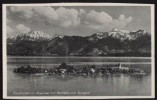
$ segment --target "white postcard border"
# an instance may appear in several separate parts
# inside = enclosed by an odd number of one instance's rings
[[[3,4],[2,10],[3,12],[3,18],[2,16],[3,22],[3,35],[2,33],[3,39],[3,98],[8,99],[109,99],[132,98],[154,98],[155,96],[155,34],[155,30],[154,13],[155,11],[154,4],[143,4],[125,3],[47,3],[37,4],[33,3],[35,4]],[[7,51],[6,44],[7,37],[6,32],[6,7],[8,6],[150,6],[151,8],[151,42],[151,64],[152,62],[151,71],[151,96],[7,96],[7,54],[6,49]]]

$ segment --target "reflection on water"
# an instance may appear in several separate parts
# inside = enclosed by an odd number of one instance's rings
[[[10,96],[14,96],[18,95],[22,96],[29,95],[45,95],[43,96],[52,95],[56,95],[67,96],[71,95],[92,96],[142,96],[150,96],[151,94],[151,59],[149,58],[139,59],[133,58],[135,59],[129,58],[114,58],[92,57],[76,57],[70,58],[63,57],[41,58],[43,57],[35,58],[31,58],[33,57],[27,58],[18,58],[14,57],[16,58],[8,58],[7,73],[7,83],[8,95]],[[79,65],[87,66],[93,64],[98,64],[101,66],[108,63],[113,64],[117,64],[120,62],[125,66],[142,69],[148,74],[144,75],[126,75],[120,74],[122,75],[100,76],[76,76],[68,75],[70,76],[48,75],[25,75],[14,73],[13,74],[13,69],[25,64],[30,64],[34,67],[51,68],[57,67],[61,62],[67,62],[67,64],[72,64],[76,65],[77,68],[82,67]],[[88,64],[89,65],[84,65],[84,64]]]
[[[27,94],[27,92],[37,92],[41,93],[40,95],[86,95],[109,96],[133,96],[144,95],[142,96],[150,95],[151,93],[151,79],[150,74],[146,75],[126,75],[120,74],[122,75],[102,76],[93,77],[87,76],[75,76],[69,75],[69,76],[49,75],[25,75],[14,73],[13,73],[11,69],[8,72],[8,95],[30,95],[32,94]],[[69,93],[75,92],[75,94],[65,94],[69,92],[71,92]],[[87,94],[76,94],[77,92],[85,93]],[[46,94],[47,92],[52,93],[50,94]],[[19,94],[21,92],[25,92],[21,94]],[[65,93],[60,93],[63,92]]]
[[[146,58],[141,59],[137,58],[132,58],[128,57],[124,58],[123,57],[121,58],[117,58],[111,57],[113,58],[105,57],[49,57],[51,58],[39,57],[34,58],[32,57],[25,57],[27,58],[23,57],[22,58],[20,57],[21,58],[16,57],[14,58],[10,57],[12,58],[7,58],[8,63],[13,63],[18,64],[16,63],[23,64],[25,63],[26,64],[30,63],[28,64],[38,64],[36,63],[41,64],[60,64],[61,62],[65,62],[73,64],[79,64],[81,62],[83,64],[98,64],[98,63],[100,64],[112,62],[113,63],[120,63],[118,62],[128,63],[132,62],[133,63],[150,63],[151,61],[151,59],[146,57]]]

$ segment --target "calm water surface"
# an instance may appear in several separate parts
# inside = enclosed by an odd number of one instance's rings
[[[109,59],[101,57],[95,58],[97,57],[90,58],[88,57],[84,58],[80,57],[81,58],[29,58],[8,58],[8,70],[7,74],[8,95],[14,96],[18,95],[22,96],[29,95],[62,95],[67,96],[72,95],[91,96],[89,95],[104,96],[150,96],[151,94],[151,63],[150,65],[151,60],[146,58],[147,59],[139,59],[133,58],[135,59],[129,58],[125,59],[121,58],[109,58]],[[46,75],[25,75],[13,73],[13,69],[25,64],[32,64],[30,65],[36,67],[49,68],[53,68],[58,66],[61,62],[66,62],[73,65],[77,67],[84,66],[84,64],[90,65],[97,64],[100,66],[103,66],[103,64],[115,64],[120,62],[125,66],[131,67],[140,68],[146,71],[148,73],[145,75],[116,75],[110,76],[98,77],[68,76]]]

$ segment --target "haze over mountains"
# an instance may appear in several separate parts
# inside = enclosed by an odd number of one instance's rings
[[[150,56],[151,54],[151,34],[147,32],[144,30],[138,30],[134,32],[125,30],[121,30],[117,28],[115,28],[108,32],[98,32],[91,35],[82,37],[83,36],[70,36],[54,34],[55,35],[50,35],[40,31],[31,31],[25,34],[21,34],[7,39],[7,51],[8,55],[12,55],[17,56],[15,55],[26,56],[57,56],[55,55],[62,56]]]

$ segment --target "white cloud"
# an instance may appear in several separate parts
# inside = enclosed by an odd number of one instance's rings
[[[119,18],[115,19],[112,18],[112,16],[105,12],[104,11],[98,12],[94,10],[86,11],[85,9],[81,9],[77,10],[72,8],[68,8],[62,7],[55,9],[51,7],[46,6],[34,7],[27,7],[13,6],[15,7],[10,7],[10,11],[14,13],[19,13],[21,18],[28,18],[26,19],[32,18],[36,18],[46,20],[49,24],[53,24],[58,25],[64,27],[75,27],[81,24],[85,24],[84,25],[93,29],[96,29],[100,31],[107,29],[110,29],[116,27],[120,28],[127,27],[125,26],[131,22],[132,22],[133,18],[131,17],[127,17],[123,14],[120,15]]]
[[[51,7],[34,7],[34,9],[32,10],[36,11],[34,12],[40,16],[44,17],[50,20],[57,20],[58,18],[58,16],[54,9]]]
[[[116,27],[123,28],[128,24],[131,22],[132,22],[132,17],[130,17],[126,18],[125,15],[121,15],[120,14],[119,19],[114,19],[110,24],[111,26]]]
[[[27,18],[35,17],[44,18],[44,20],[47,20],[47,22],[62,26],[63,27],[76,26],[80,24],[79,12],[78,11],[74,9],[70,9],[62,7],[59,8],[55,10],[51,7],[46,7],[42,6],[44,7],[29,7],[31,8],[27,7],[13,7],[9,8],[11,9],[11,12],[16,13],[20,13],[20,17]]]
[[[125,19],[125,15],[121,14],[119,17],[119,20],[124,20]]]
[[[68,9],[61,7],[57,9],[56,12],[58,15],[58,21],[61,26],[65,27],[72,26],[76,26],[80,24],[80,18],[77,16],[79,16],[79,12],[77,10],[73,9]]]
[[[93,10],[91,11],[88,13],[87,12],[86,19],[86,23],[89,24],[104,24],[108,23],[112,21],[112,17],[108,14],[105,12],[97,12]]]
[[[121,14],[119,17],[119,20],[128,22],[128,23],[132,21],[132,17],[130,17],[126,18],[125,15]]]
[[[28,33],[30,30],[31,29],[22,24],[20,24],[16,26],[16,31],[19,33]]]
[[[14,35],[15,30],[9,26],[7,24],[6,32],[8,37],[10,37]]]
[[[86,23],[88,27],[101,31],[106,30],[110,30],[115,27],[122,28],[124,28],[128,23],[132,22],[132,17],[130,17],[126,18],[125,15],[121,14],[118,19],[113,19],[108,13],[104,12],[97,12],[93,10],[94,11],[91,11],[87,13],[85,19],[86,17],[85,21],[85,25]]]
[[[26,18],[31,18],[33,16],[33,12],[32,11],[33,7],[29,7],[23,6],[22,7],[18,6],[12,6],[14,7],[10,7],[10,10],[15,13],[19,13],[21,18],[25,17]]]
[[[87,13],[86,12],[84,9],[83,9],[79,9],[79,15],[81,16]]]
[[[8,37],[11,37],[15,35],[26,33],[28,33],[31,29],[22,24],[17,24],[19,25],[16,25],[14,29],[11,27],[7,25],[6,32]]]
[[[6,22],[7,24],[11,24],[13,21],[10,19],[6,18]]]
[[[7,26],[6,30],[7,34],[13,33],[15,31],[9,26]]]

